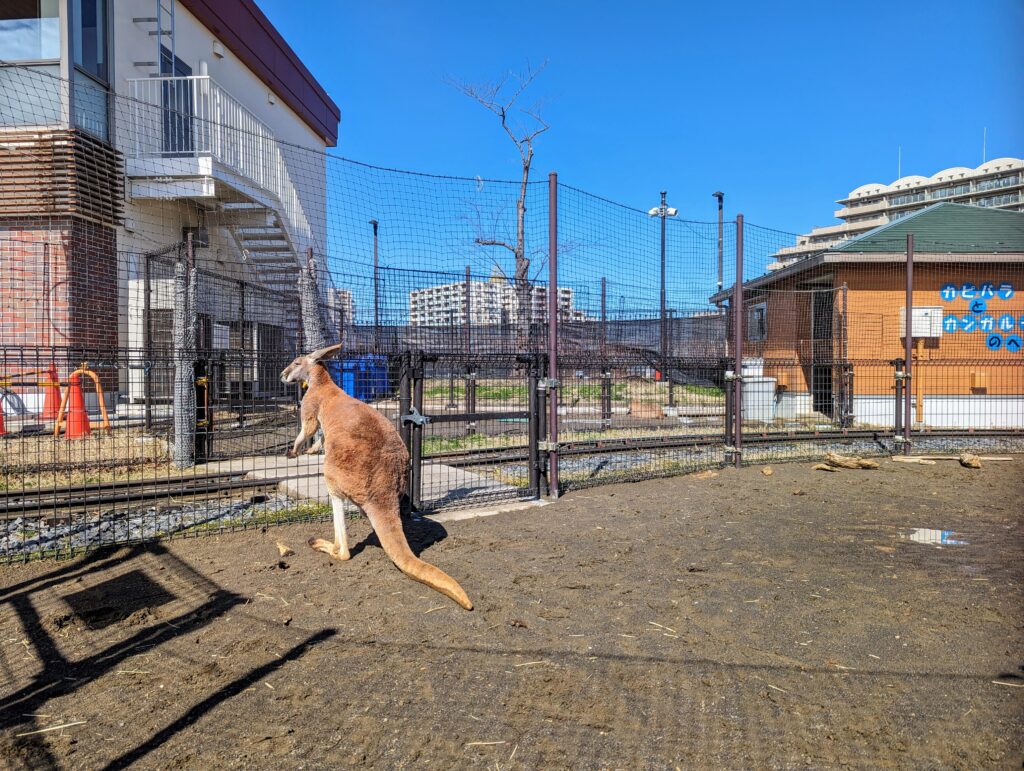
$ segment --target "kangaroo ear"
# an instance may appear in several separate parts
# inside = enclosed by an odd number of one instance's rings
[[[316,362],[326,358],[329,358],[338,353],[342,347],[340,343],[322,348],[309,354],[308,357],[312,362]]]

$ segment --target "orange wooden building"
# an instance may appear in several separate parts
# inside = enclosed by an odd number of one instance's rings
[[[914,422],[921,427],[979,429],[1024,428],[1024,213],[943,203],[890,223],[832,249],[792,262],[744,284],[744,388],[762,395],[754,408],[744,407],[757,420],[768,422],[826,422],[854,426],[890,426],[894,423],[896,375],[905,354],[906,258],[907,234],[914,235],[912,319]],[[715,303],[731,299],[731,290],[712,297]]]

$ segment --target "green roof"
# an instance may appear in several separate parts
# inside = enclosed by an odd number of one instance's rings
[[[916,252],[963,253],[979,253],[1024,252],[1024,212],[1020,212],[950,203],[939,203],[872,230],[839,246],[833,247],[829,251],[842,253],[857,252],[891,252],[904,250],[908,233],[913,234]]]

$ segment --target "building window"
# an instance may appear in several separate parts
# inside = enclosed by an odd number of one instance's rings
[[[106,0],[73,0],[72,9],[74,40],[73,48],[76,67],[106,83],[108,79],[108,61],[106,43]]]
[[[1017,193],[1012,193],[999,196],[993,196],[977,199],[975,205],[982,207],[988,207],[999,206],[1016,203],[1019,197]]]
[[[13,62],[60,60],[59,0],[4,0],[0,5],[0,61]]]
[[[762,341],[767,339],[768,332],[767,327],[767,302],[761,302],[753,305],[748,308],[746,337],[747,341]]]
[[[91,78],[80,73],[76,73],[73,84],[73,122],[76,127],[84,130],[105,141],[108,139],[108,92],[105,86],[98,83]]]
[[[892,197],[889,202],[890,205],[898,205],[920,201],[924,200],[925,196],[924,192],[919,192],[917,193],[912,193],[904,194]]]
[[[981,191],[1016,185],[1019,183],[1020,179],[1019,175],[1014,175],[986,180],[978,182],[976,186],[976,190]]]

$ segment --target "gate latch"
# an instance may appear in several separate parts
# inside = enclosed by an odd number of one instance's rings
[[[415,407],[411,407],[410,412],[399,417],[403,425],[408,424],[412,424],[416,426],[422,426],[427,423],[431,422],[431,418],[420,413]]]

